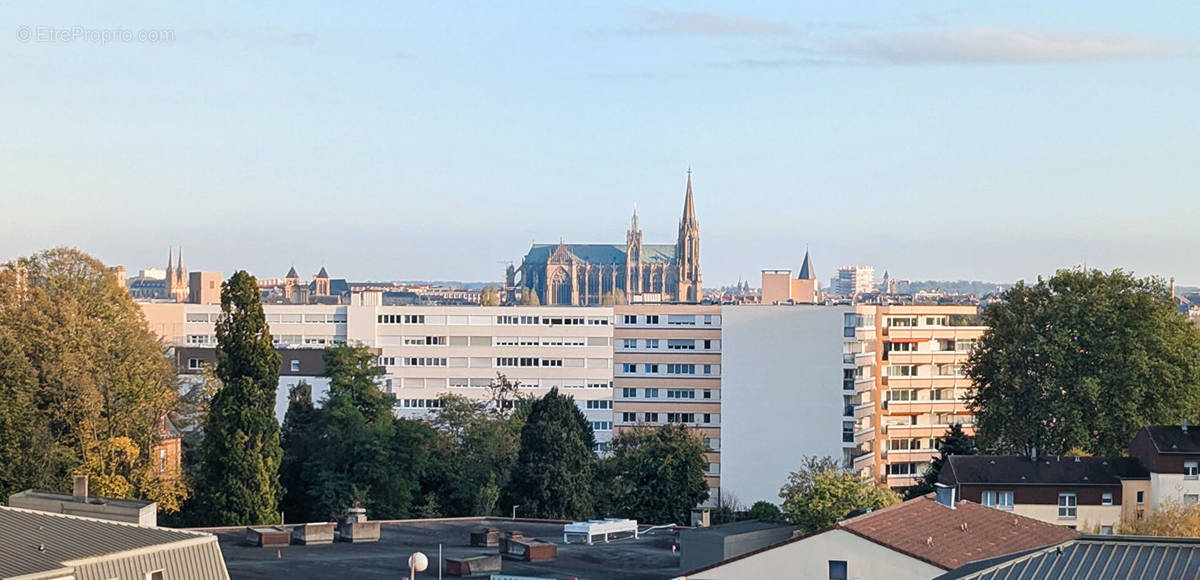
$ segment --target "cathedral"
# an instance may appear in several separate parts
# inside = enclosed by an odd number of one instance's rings
[[[630,302],[666,302],[697,303],[702,298],[701,275],[699,256],[699,225],[695,214],[691,174],[689,169],[682,217],[679,224],[677,241],[673,244],[643,244],[635,208],[625,244],[534,244],[524,258],[518,270],[510,266],[507,277],[508,285],[517,287],[524,296],[531,292],[537,293],[539,305],[574,305],[581,306],[619,303],[623,300]],[[515,279],[519,270],[520,280]]]

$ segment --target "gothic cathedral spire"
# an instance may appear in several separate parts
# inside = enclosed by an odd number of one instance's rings
[[[687,172],[687,177],[685,199],[683,215],[680,221],[676,252],[676,262],[678,266],[678,292],[677,301],[682,302],[699,302],[702,297],[699,246],[699,225],[695,212],[692,184],[692,172],[690,167]]]

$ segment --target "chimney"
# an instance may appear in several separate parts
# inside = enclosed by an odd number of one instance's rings
[[[73,497],[76,501],[86,503],[88,495],[88,475],[77,475],[73,477]]]
[[[1183,432],[1186,433],[1188,432],[1188,426],[1186,416],[1182,421],[1182,425],[1181,427]]]
[[[1037,453],[1036,446],[1032,446],[1030,450],[1030,457],[1031,461],[1036,462],[1037,460]]]
[[[955,510],[955,488],[953,487],[939,482],[935,484],[935,498],[938,503]]]

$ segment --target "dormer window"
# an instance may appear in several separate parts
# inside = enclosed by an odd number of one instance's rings
[[[1200,462],[1194,461],[1188,461],[1184,463],[1184,473],[1185,479],[1200,479]]]

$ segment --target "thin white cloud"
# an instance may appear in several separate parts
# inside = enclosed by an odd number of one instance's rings
[[[742,16],[728,16],[720,14],[704,12],[687,12],[652,10],[640,10],[642,25],[634,28],[624,29],[618,32],[633,35],[681,35],[717,37],[722,36],[778,36],[792,34],[795,29],[787,23]]]
[[[859,58],[868,61],[898,64],[954,63],[1069,63],[1170,55],[1178,52],[1174,46],[1159,40],[1127,36],[1074,34],[1060,32],[994,28],[977,28],[963,30],[910,34],[901,34],[836,41],[830,44],[828,51],[831,56]]]

